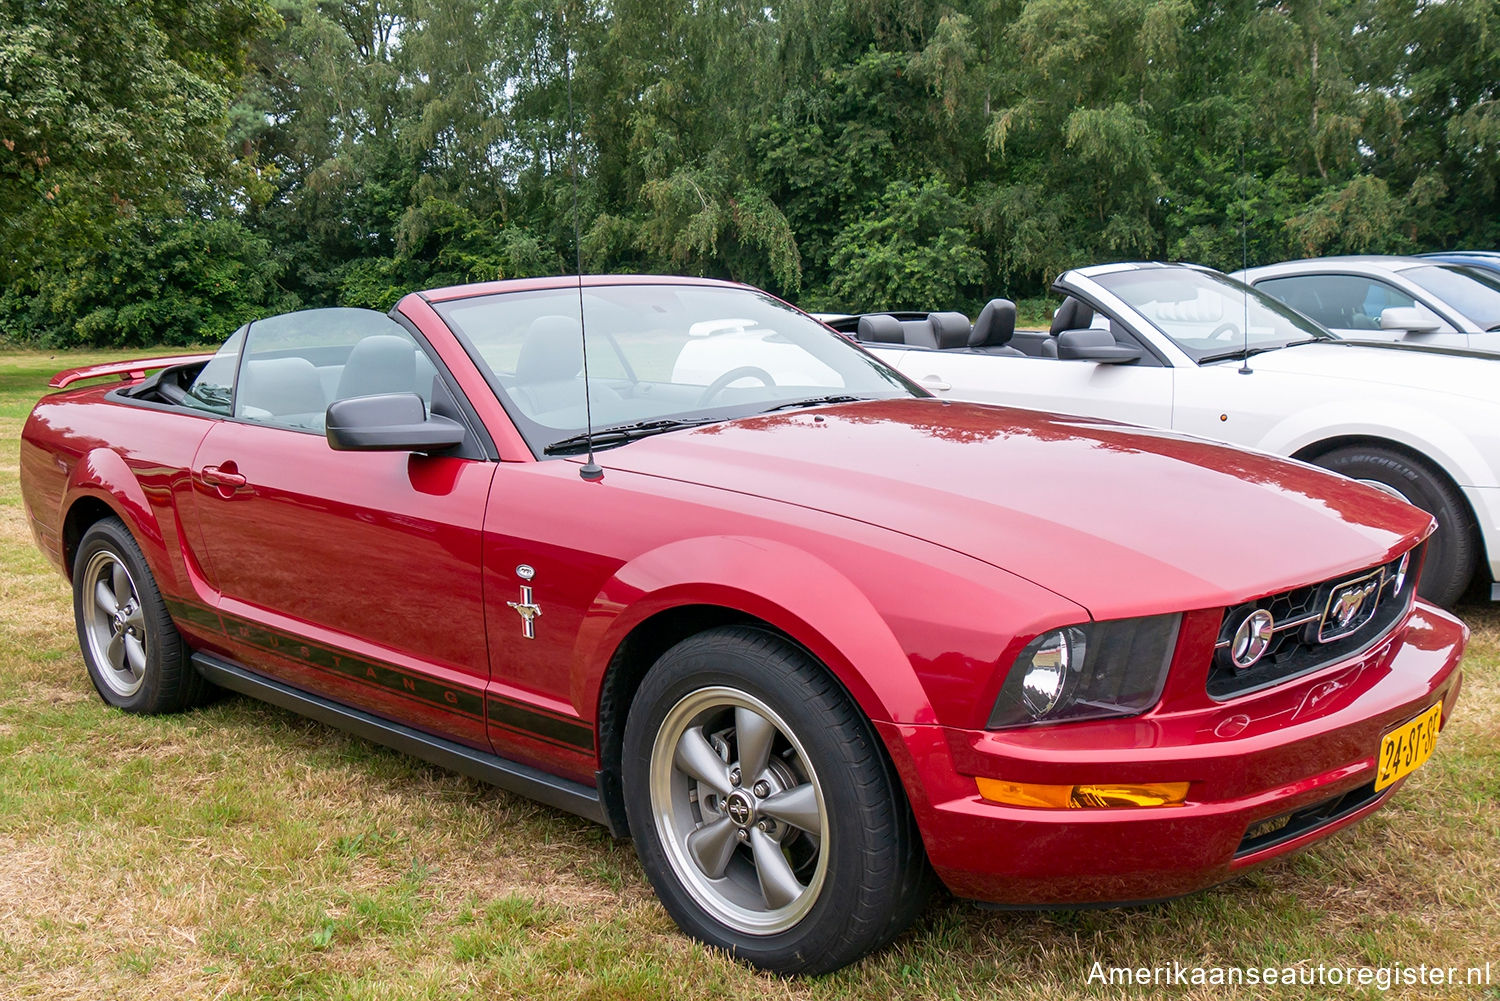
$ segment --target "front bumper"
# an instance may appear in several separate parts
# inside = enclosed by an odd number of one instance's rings
[[[1458,665],[1469,632],[1456,618],[1420,602],[1386,640],[1361,655],[1271,689],[1188,711],[1150,713],[1139,718],[990,732],[925,725],[879,724],[887,745],[904,747],[896,757],[932,864],[954,894],[997,904],[1036,907],[1135,902],[1177,896],[1206,888],[1328,835],[1377,810],[1403,782],[1373,792],[1381,736],[1442,700],[1445,726],[1462,684]],[[1191,782],[1187,803],[1176,807],[1053,809],[999,805],[978,796],[975,775],[1035,784]],[[1288,813],[1291,823],[1268,833]]]

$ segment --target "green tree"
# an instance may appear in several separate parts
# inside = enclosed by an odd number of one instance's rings
[[[228,102],[242,67],[246,41],[270,16],[262,0],[157,0],[141,3],[118,0],[0,0],[0,285],[28,279],[34,268],[52,266],[79,246],[100,244],[112,230],[112,219],[180,204],[187,193],[203,191],[222,162]]]
[[[845,310],[914,309],[953,308],[974,304],[984,275],[984,256],[975,244],[976,232],[957,224],[965,215],[964,207],[940,179],[923,183],[893,182],[865,216],[852,222],[834,242],[831,262],[835,276],[830,286],[828,307]]]
[[[253,235],[237,220],[207,220],[194,217],[165,221],[138,216],[114,222],[98,245],[82,248],[65,266],[37,274],[25,284],[0,292],[0,327],[19,339],[50,346],[86,345],[105,346],[208,344],[218,342],[243,323],[270,310],[295,308],[297,302],[276,287],[283,265],[266,239]]]

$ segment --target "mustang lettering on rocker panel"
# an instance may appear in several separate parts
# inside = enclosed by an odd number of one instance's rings
[[[392,665],[308,641],[302,637],[269,628],[230,614],[217,612],[204,606],[164,598],[169,614],[178,621],[218,632],[312,667],[400,695],[446,711],[476,719],[483,718],[491,724],[525,737],[570,749],[588,752],[594,751],[593,727],[579,721],[546,713],[524,704],[468,687],[442,684]]]

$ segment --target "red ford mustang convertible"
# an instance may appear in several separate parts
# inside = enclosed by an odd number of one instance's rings
[[[184,709],[217,686],[252,695],[601,822],[633,842],[665,906],[687,933],[773,971],[831,971],[890,940],[915,917],[936,876],[959,896],[1022,907],[1141,901],[1203,889],[1368,816],[1429,755],[1458,695],[1465,627],[1413,595],[1431,518],[1390,496],[1308,466],[1118,424],[935,400],[814,320],[757,290],[701,279],[598,278],[516,281],[409,294],[390,315],[341,308],[296,313],[248,323],[214,354],[63,372],[25,425],[21,485],[37,543],[72,581],[80,642],[91,680],[108,704],[142,714]],[[69,390],[70,382],[104,374],[124,379]]]

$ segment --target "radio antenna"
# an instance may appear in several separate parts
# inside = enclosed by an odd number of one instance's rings
[[[577,141],[575,128],[571,81],[571,51],[565,11],[560,9],[560,15],[563,19],[564,63],[567,98],[567,124],[569,159],[572,190],[572,217],[575,245],[575,272],[580,324],[580,338],[582,349],[582,371],[584,384],[586,427],[588,450],[586,461],[579,471],[581,478],[589,483],[603,480],[604,470],[596,462],[594,453],[590,387],[583,288],[576,147]]]
[[[1249,364],[1249,300],[1250,296],[1248,277],[1245,273],[1248,269],[1248,225],[1247,221],[1248,179],[1245,167],[1245,124],[1242,119],[1239,151],[1242,254],[1242,286],[1243,307],[1242,328],[1243,350],[1241,366],[1238,370],[1238,374],[1253,374]],[[1240,48],[1241,74],[1243,80],[1245,59],[1244,30],[1243,28]]]

